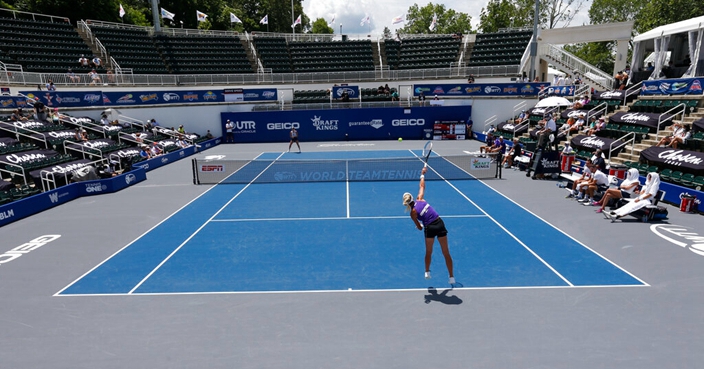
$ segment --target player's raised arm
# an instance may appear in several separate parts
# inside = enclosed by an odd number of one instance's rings
[[[419,187],[419,192],[417,198],[418,200],[422,200],[424,199],[425,185],[425,180],[424,176],[427,171],[427,167],[424,167],[421,172]]]

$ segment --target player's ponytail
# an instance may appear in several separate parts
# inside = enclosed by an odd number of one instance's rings
[[[409,193],[408,192],[403,194],[403,205],[406,207],[406,211],[410,211],[414,202],[413,200],[413,196]]]

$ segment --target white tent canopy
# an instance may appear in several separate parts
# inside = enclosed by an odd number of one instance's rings
[[[633,71],[642,71],[644,63],[644,55],[654,51],[653,66],[654,68],[648,79],[656,79],[663,78],[662,68],[667,65],[668,55],[677,68],[676,60],[684,63],[674,77],[691,77],[704,75],[704,16],[686,20],[658,27],[633,38],[633,55],[631,65]],[[688,57],[690,62],[685,62]]]

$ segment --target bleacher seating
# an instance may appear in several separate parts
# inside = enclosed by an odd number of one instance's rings
[[[436,68],[448,68],[452,62],[456,62],[460,50],[461,38],[445,37],[419,38],[417,39],[403,39],[400,43],[398,61],[398,67],[393,69],[413,69]]]
[[[386,64],[389,68],[393,70],[398,68],[401,43],[395,40],[384,40],[384,52],[386,60]]]
[[[361,71],[374,70],[373,54],[370,40],[361,40],[359,41],[342,41],[300,42],[289,42],[289,48],[294,72],[327,72],[350,71]]]
[[[291,60],[285,38],[281,37],[272,38],[266,37],[255,37],[253,41],[259,57],[265,69],[266,68],[271,68],[273,73],[292,73]]]
[[[57,73],[66,73],[70,67],[76,73],[88,73],[92,68],[80,67],[78,61],[81,55],[85,55],[88,59],[92,59],[92,52],[69,22],[53,22],[28,19],[0,18],[0,60],[4,63],[18,64],[22,65],[24,70],[30,72]]]
[[[210,36],[177,36],[157,35],[154,39],[158,49],[174,74],[237,74],[252,73],[253,70],[242,43],[238,37]]]
[[[521,58],[527,47],[532,35],[532,31],[514,31],[510,32],[505,32],[478,34],[469,61],[468,66],[486,66],[509,65],[515,65],[520,64]]]
[[[330,98],[326,90],[296,90],[294,92],[293,99],[292,103],[297,104],[324,103],[330,102]]]
[[[149,34],[146,30],[130,29],[123,29],[91,26],[91,30],[93,34],[103,45],[111,57],[119,64],[121,68],[131,68],[135,74],[165,74],[169,73],[163,60]]]

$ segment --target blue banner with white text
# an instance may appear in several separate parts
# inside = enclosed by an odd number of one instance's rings
[[[421,92],[427,97],[435,95],[442,96],[536,96],[544,88],[550,87],[549,83],[492,83],[490,84],[415,84],[413,92],[414,96],[419,96]]]
[[[458,106],[399,108],[366,108],[354,109],[354,115],[349,109],[251,112],[242,113],[226,112],[221,113],[221,122],[224,136],[226,120],[231,120],[234,126],[233,130],[235,142],[288,142],[291,128],[297,129],[301,142],[310,141],[368,140],[399,139],[432,139],[433,126],[436,121],[445,121],[466,122],[471,116],[471,106]]]
[[[0,96],[0,109],[8,109],[25,108],[28,106],[27,102],[27,98],[18,96]]]
[[[347,93],[348,97],[352,99],[356,99],[360,97],[359,88],[358,86],[334,86],[332,89],[333,98],[338,99],[342,98],[344,93]]]
[[[672,79],[649,81],[643,81],[641,89],[641,95],[675,95],[690,94],[701,95],[703,94],[702,85],[703,78],[689,78],[685,79]]]

